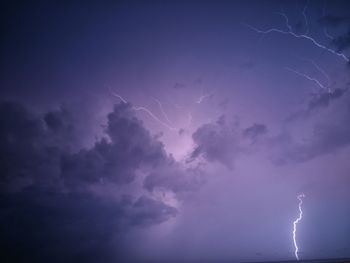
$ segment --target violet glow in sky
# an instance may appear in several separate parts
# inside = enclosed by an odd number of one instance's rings
[[[34,3],[6,1],[1,6],[1,82],[0,98],[0,262],[227,262],[295,260],[292,224],[299,212],[295,197],[303,192],[303,218],[297,229],[298,258],[350,258],[350,162],[350,96],[349,90],[350,6],[346,1],[168,1],[117,2],[105,1]]]

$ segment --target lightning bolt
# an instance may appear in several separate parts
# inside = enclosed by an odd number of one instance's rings
[[[328,83],[328,87],[331,83],[331,80],[329,76],[325,71],[326,70],[324,70],[317,64],[313,61],[311,60],[307,60],[311,62],[309,63],[312,63],[319,72],[324,75],[324,76],[327,80]]]
[[[332,81],[331,80],[330,76],[326,73],[326,71],[319,66],[316,62],[310,59],[302,58],[300,59],[310,63],[327,79],[327,84],[328,88],[330,86]]]
[[[287,70],[292,72],[309,80],[312,81],[318,85],[321,89],[329,91],[329,89],[323,85],[320,81],[315,78],[313,78],[308,75],[295,70],[288,67],[286,67]]]
[[[302,14],[303,15],[306,27],[306,31],[305,35],[307,35],[309,32],[309,25],[308,20],[306,15],[306,11],[308,6],[309,0],[307,0],[307,1],[303,9]]]
[[[326,26],[324,26],[323,31],[326,37],[330,39],[331,40],[332,40],[335,38],[329,34]],[[323,16],[327,15],[326,14],[326,1],[324,2],[323,11]]]
[[[204,94],[206,95],[202,95],[197,99],[196,103],[198,104],[202,103],[205,99],[211,96],[211,94]]]
[[[109,87],[108,87],[110,94],[115,97],[119,99],[124,103],[126,104],[127,102],[123,97],[116,93],[112,91],[113,90]]]
[[[294,254],[295,254],[296,259],[299,260],[299,256],[298,255],[299,249],[297,245],[296,238],[297,224],[301,221],[303,213],[302,208],[303,200],[301,199],[305,197],[305,195],[303,193],[299,195],[298,194],[297,198],[299,201],[298,207],[299,209],[299,215],[297,219],[293,221],[293,239],[295,250]]]
[[[176,131],[176,128],[173,127],[164,122],[160,119],[148,109],[146,107],[140,106],[133,106],[132,109],[136,111],[142,111],[146,113],[153,119],[162,125],[167,128],[171,131]],[[120,100],[124,103],[128,103],[122,96],[112,91],[110,87],[108,87],[111,95],[112,95]]]
[[[347,62],[349,62],[350,60],[344,53],[338,52],[320,43],[314,38],[308,35],[308,24],[305,12],[306,12],[307,4],[304,8],[303,13],[304,18],[306,23],[307,23],[307,32],[304,34],[297,34],[293,32],[292,28],[289,23],[289,20],[287,15],[283,13],[277,13],[280,15],[284,17],[288,31],[277,28],[271,28],[266,30],[262,30],[255,27],[251,25],[246,23],[242,23],[243,25],[256,32],[262,34],[279,33],[281,34],[293,36],[294,38],[303,39],[307,40],[317,47],[327,51],[334,55],[335,55],[341,58]]]
[[[158,105],[163,116],[167,122],[171,125],[172,125],[172,123],[169,118],[164,109],[161,103],[158,99],[154,98],[152,98]]]

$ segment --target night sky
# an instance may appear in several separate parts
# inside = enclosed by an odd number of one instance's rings
[[[3,1],[0,5],[0,262],[86,262],[90,263],[157,262],[235,262],[350,258],[350,85],[350,1],[162,1]],[[293,238],[293,221],[296,226],[295,245]]]

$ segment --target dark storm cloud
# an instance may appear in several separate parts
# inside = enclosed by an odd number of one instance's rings
[[[218,162],[224,165],[230,169],[234,168],[234,163],[237,157],[241,154],[248,153],[258,145],[256,144],[263,135],[267,134],[267,129],[266,125],[256,123],[244,129],[242,129],[237,121],[229,122],[223,114],[216,122],[203,125],[194,132],[192,136],[195,146],[188,160],[190,162],[201,157],[210,162]]]
[[[145,178],[144,183],[144,187],[151,192],[157,189],[162,190],[166,190],[171,191],[179,196],[182,194],[196,190],[204,183],[202,175],[202,171],[198,168],[189,168],[185,170],[181,166],[174,162],[168,164],[168,166],[164,166],[151,173]]]
[[[241,149],[239,145],[239,131],[237,125],[231,125],[227,123],[224,116],[221,116],[217,122],[203,125],[200,127],[193,133],[192,138],[196,145],[191,155],[191,159],[195,159],[201,156],[205,159],[210,162],[219,162],[230,168],[233,168],[235,158],[240,153]]]
[[[343,90],[342,96],[337,95],[337,103],[328,108],[326,112],[322,112],[320,116],[327,116],[324,120],[312,122],[312,131],[308,138],[298,142],[294,139],[291,133],[287,130],[270,140],[270,146],[280,148],[275,158],[275,162],[278,164],[284,164],[290,162],[305,162],[326,154],[333,153],[340,149],[350,145],[350,127],[349,123],[350,115],[350,98],[348,93]],[[330,99],[328,94],[328,97],[321,100],[320,104],[323,105],[328,104]],[[311,118],[305,121],[312,121]]]
[[[114,107],[114,111],[109,114],[106,132],[107,137],[96,142],[92,148],[83,148],[76,152],[71,151],[68,146],[71,142],[71,137],[76,137],[74,123],[68,122],[64,111],[49,112],[42,117],[33,115],[20,104],[5,102],[0,105],[0,116],[2,121],[0,129],[1,157],[0,161],[1,177],[1,184],[18,179],[27,179],[36,183],[40,181],[47,182],[58,179],[57,176],[61,178],[63,183],[78,183],[83,182],[94,183],[104,179],[119,183],[127,183],[133,181],[135,171],[143,167],[155,167],[159,164],[167,162],[168,157],[161,142],[152,137],[144,127],[141,121],[134,117],[128,104],[120,104]]]
[[[115,106],[113,112],[109,113],[105,132],[107,136],[99,140],[90,148],[85,148],[75,151],[68,147],[75,130],[74,123],[68,121],[67,112],[62,110],[47,113],[42,117],[33,115],[20,104],[11,102],[0,103],[0,116],[2,120],[0,132],[1,157],[0,161],[1,177],[1,186],[4,191],[10,190],[10,186],[24,187],[28,185],[61,185],[67,187],[84,187],[89,184],[95,184],[101,181],[122,184],[130,183],[134,180],[136,171],[143,169],[157,173],[166,173],[166,169],[175,172],[163,176],[169,180],[172,176],[181,178],[180,174],[188,172],[165,152],[163,144],[156,137],[151,135],[143,126],[142,122],[134,116],[129,104],[122,103]],[[177,179],[173,182],[178,185]]]
[[[149,171],[159,172],[162,166],[167,169],[172,165],[176,168],[174,173],[161,173],[160,177],[145,186],[147,190],[159,187],[166,187],[173,191],[188,190],[189,186],[184,183],[184,171],[165,151],[163,145],[145,129],[141,121],[134,116],[130,104],[117,104],[109,115],[105,131],[106,137],[99,140],[90,148],[76,150],[69,147],[72,138],[77,137],[75,124],[67,111],[62,109],[36,116],[19,103],[3,102],[0,105],[0,147],[0,166],[1,174],[0,203],[2,208],[0,214],[0,230],[2,234],[0,238],[1,256],[6,261],[24,262],[28,258],[37,262],[74,262],[78,261],[91,262],[114,262],[123,256],[120,238],[132,227],[142,227],[164,222],[177,215],[176,209],[148,196],[137,197],[137,193],[131,193],[127,196],[116,193],[115,197],[106,197],[90,190],[89,186],[103,186],[100,181],[109,182],[117,187],[123,184],[131,183],[135,178],[137,170],[145,169]]]
[[[334,38],[331,42],[332,45],[335,46],[338,52],[342,52],[350,47],[350,17],[348,16],[342,16],[328,15],[319,19],[319,23],[324,26],[332,27],[336,27],[343,26],[347,27],[347,32],[335,37]]]
[[[328,107],[331,102],[343,96],[346,91],[347,93],[348,88],[343,89],[337,88],[335,90],[330,92],[324,93],[322,93],[318,95],[313,97],[310,101],[308,105],[308,110],[311,111],[319,108],[323,108]]]
[[[38,182],[45,178],[46,181],[52,180],[58,176],[57,169],[59,165],[58,159],[60,154],[60,150],[58,146],[50,145],[46,145],[47,141],[46,134],[45,122],[33,114],[28,111],[21,105],[17,103],[7,102],[0,103],[0,117],[1,121],[0,130],[0,143],[1,147],[0,156],[0,167],[1,175],[0,180],[1,186],[1,190],[10,190],[6,188],[10,186],[16,187],[17,180],[19,188],[22,184],[26,184],[32,181]]]
[[[348,88],[342,88],[344,89],[337,88],[330,92],[324,92],[316,94],[314,94],[308,102],[306,108],[293,113],[288,116],[285,121],[290,122],[310,117],[314,113],[318,111],[318,110],[327,109],[331,104],[336,103],[336,101],[343,97],[344,95],[348,90]]]
[[[105,138],[99,141],[90,149],[81,149],[78,153],[70,154],[64,157],[62,163],[62,174],[65,179],[78,184],[83,181],[90,182],[96,182],[105,179],[119,183],[129,183],[134,180],[136,170],[146,166],[151,168],[167,161],[168,158],[165,152],[163,145],[153,137],[149,133],[143,126],[141,121],[132,115],[130,104],[120,104],[115,107],[113,112],[108,115],[108,121],[106,131],[110,141]]]
[[[336,47],[338,52],[344,51],[350,47],[350,29],[348,32],[342,35],[337,37],[332,40],[332,44]]]
[[[159,201],[154,200],[145,196],[141,196],[133,205],[132,207],[134,211],[130,217],[131,224],[136,225],[146,225],[150,224],[161,223],[168,220],[170,217],[174,217],[177,213],[177,209],[169,206]]]

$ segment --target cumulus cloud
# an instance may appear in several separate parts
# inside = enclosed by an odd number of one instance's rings
[[[145,167],[155,167],[162,163],[167,162],[168,157],[164,149],[163,144],[150,135],[148,131],[143,126],[142,122],[135,117],[131,111],[130,105],[126,104],[118,104],[108,116],[108,121],[106,130],[109,140],[104,138],[95,143],[94,147],[90,149],[83,149],[76,153],[66,155],[62,160],[62,174],[64,178],[72,183],[80,183],[81,181],[94,182],[98,182],[100,179],[113,181],[119,183],[129,183],[134,180],[136,170]]]
[[[132,227],[143,227],[164,222],[177,215],[177,209],[152,196],[152,190],[160,188],[175,192],[193,191],[198,182],[189,178],[196,175],[194,171],[183,167],[167,154],[162,143],[145,129],[142,122],[134,116],[131,105],[123,103],[119,104],[108,114],[104,137],[96,141],[93,146],[77,148],[69,146],[78,135],[75,120],[70,117],[69,111],[61,109],[43,114],[34,114],[19,103],[9,102],[0,102],[0,172],[0,202],[2,209],[0,216],[0,229],[2,233],[0,239],[1,257],[9,261],[19,262],[29,258],[39,262],[74,262],[78,261],[91,262],[114,262],[124,256],[120,237]],[[137,174],[148,174],[142,187],[149,191],[129,192],[127,196],[116,190],[113,196],[104,195],[92,190],[91,186],[107,182],[116,189],[134,182]]]
[[[246,128],[241,128],[237,120],[231,121],[228,120],[225,115],[221,115],[216,122],[205,124],[201,126],[194,132],[192,136],[195,146],[188,160],[190,162],[196,159],[202,158],[208,162],[217,162],[222,164],[228,168],[233,170],[235,161],[240,154],[248,154],[258,146],[257,142],[259,142],[261,137],[267,134],[267,128],[265,124],[255,123]]]
[[[229,168],[233,168],[234,161],[237,156],[241,151],[239,144],[239,130],[237,125],[232,125],[226,121],[225,116],[221,116],[217,122],[203,125],[196,130],[193,134],[192,137],[195,144],[195,147],[191,154],[190,159],[191,160],[201,157],[210,162],[218,162],[223,164]]]

